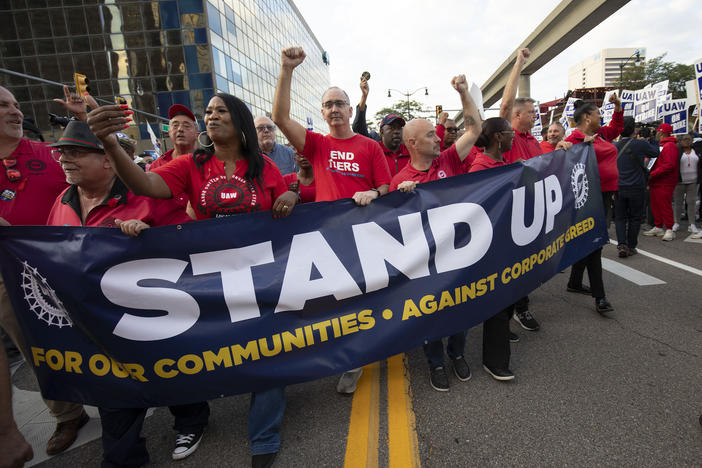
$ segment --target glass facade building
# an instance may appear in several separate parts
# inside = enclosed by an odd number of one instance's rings
[[[296,70],[291,97],[291,117],[308,127],[311,119],[314,130],[326,133],[327,127],[320,117],[321,95],[329,86],[328,58],[323,49],[291,0],[163,0],[159,1],[111,0],[2,0],[0,4],[0,67],[66,84],[73,83],[73,73],[82,73],[90,79],[91,94],[112,102],[120,95],[135,109],[166,117],[168,109],[174,103],[186,105],[201,119],[208,101],[215,92],[222,91],[235,95],[248,104],[254,116],[270,113],[280,64],[280,52],[285,46],[300,45],[306,50],[307,60]],[[0,72],[0,82],[14,93],[25,115],[33,116],[42,132],[50,129],[48,112],[62,113],[62,108],[50,100],[64,95],[58,87]],[[135,120],[139,125],[140,137],[147,139],[144,115],[137,114]],[[148,118],[153,123],[158,119]]]

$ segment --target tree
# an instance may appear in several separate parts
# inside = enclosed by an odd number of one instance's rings
[[[381,121],[386,115],[392,113],[400,116],[407,121],[419,117],[419,113],[427,113],[422,107],[422,103],[414,100],[409,100],[409,114],[408,111],[408,100],[399,100],[390,107],[383,108],[376,112],[375,117],[377,121]]]
[[[648,84],[654,84],[665,80],[669,80],[669,85],[668,89],[674,99],[685,98],[686,94],[685,82],[695,78],[694,69],[692,65],[688,65],[663,61],[666,53],[657,57],[646,60],[643,66],[626,66],[622,75],[622,79],[619,84],[621,89],[636,90],[644,88]]]

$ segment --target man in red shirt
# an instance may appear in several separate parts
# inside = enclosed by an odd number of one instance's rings
[[[471,150],[481,131],[481,121],[479,112],[469,93],[467,81],[463,74],[452,79],[452,85],[460,95],[466,124],[466,132],[452,145],[444,151],[440,151],[440,140],[434,127],[429,121],[422,119],[414,119],[405,125],[403,139],[410,155],[410,162],[392,179],[390,190],[413,191],[417,184],[453,176],[463,173],[463,161]],[[430,369],[430,383],[436,391],[449,391],[448,377],[445,370],[443,341],[439,339],[424,346]],[[447,352],[451,360],[455,375],[463,382],[471,378],[471,371],[463,356],[465,345],[466,331],[461,331],[448,338]]]
[[[0,155],[4,170],[0,176],[0,222],[18,225],[44,225],[54,200],[59,193],[67,186],[64,174],[52,155],[51,149],[44,144],[24,139],[22,125],[23,115],[15,98],[6,88],[0,86]],[[76,440],[78,430],[90,420],[80,404],[48,400],[44,400],[51,413],[57,420],[56,429],[47,443],[47,454],[54,455],[61,452],[67,448]],[[0,324],[29,363],[31,355],[27,353],[25,342],[4,285],[4,281],[0,277]]]
[[[545,154],[556,150],[558,143],[564,139],[565,135],[565,130],[562,125],[558,122],[554,122],[548,127],[547,134],[547,138],[540,143],[543,154]]]
[[[59,141],[52,145],[60,155],[59,160],[67,181],[71,184],[55,201],[47,220],[47,225],[119,227],[127,234],[136,235],[147,227],[182,223],[190,221],[182,206],[172,199],[159,199],[133,195],[116,175],[100,143],[90,130],[86,122],[71,120]],[[103,432],[103,464],[113,464],[121,466],[132,463],[142,465],[148,461],[148,454],[140,434],[146,412],[146,408],[118,409],[99,407]],[[196,450],[209,417],[209,405],[205,402],[169,407],[175,418],[175,427],[178,433],[172,459],[184,458]]]
[[[354,133],[351,127],[350,122],[353,111],[347,93],[338,87],[329,88],[322,96],[322,116],[329,126],[330,134],[325,136],[308,130],[299,123],[290,118],[290,93],[293,70],[304,61],[306,55],[301,47],[288,47],[281,52],[281,66],[274,99],[272,116],[273,120],[297,151],[308,159],[313,166],[316,189],[316,201],[329,201],[351,197],[358,206],[365,206],[387,192],[391,177],[386,159],[380,147],[374,140]],[[342,393],[354,393],[362,369],[348,370],[341,378],[336,390]]]
[[[381,120],[380,129],[381,141],[378,142],[384,154],[392,176],[393,176],[406,166],[410,159],[408,150],[402,142],[402,138],[403,128],[406,122],[403,118],[395,114],[388,114]]]
[[[196,148],[196,144],[199,133],[198,124],[193,113],[186,106],[179,104],[175,104],[170,107],[168,112],[169,118],[169,129],[168,133],[171,140],[174,144],[174,148],[166,152],[149,165],[147,171],[152,171],[183,155],[190,154],[194,152]],[[184,207],[191,218],[195,220],[195,214],[189,204],[187,194],[182,193],[173,197],[180,205]]]
[[[511,150],[502,154],[506,163],[529,159],[543,153],[538,141],[530,134],[537,116],[533,99],[524,97],[516,98],[519,76],[531,54],[528,48],[522,48],[517,53],[516,60],[504,89],[500,110],[500,117],[510,122],[515,133]],[[528,310],[529,299],[527,295],[516,303],[514,318],[524,329],[531,331],[537,331],[540,327],[538,323]]]
[[[660,154],[656,160],[650,173],[649,180],[651,207],[655,224],[652,229],[643,233],[646,236],[662,236],[663,241],[671,241],[675,239],[675,233],[672,229],[674,222],[672,206],[673,194],[679,179],[680,172],[679,165],[679,156],[676,137],[672,136],[673,130],[671,124],[663,123],[657,129],[657,138],[661,147]]]
[[[441,112],[439,118],[439,122],[436,127],[436,132],[441,141],[440,146],[441,151],[445,150],[455,143],[458,137],[458,130],[457,126],[453,120],[448,118],[448,112]]]

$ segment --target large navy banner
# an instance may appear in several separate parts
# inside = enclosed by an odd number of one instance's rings
[[[0,229],[0,256],[5,283],[31,349],[31,359],[45,397],[113,407],[173,405],[316,379],[388,357],[478,324],[531,291],[568,266],[608,242],[596,162],[592,146],[583,144],[520,163],[420,185],[414,193],[393,192],[365,207],[356,207],[350,199],[298,206],[288,218],[276,220],[265,212],[150,229],[134,240],[115,228],[11,227]]]

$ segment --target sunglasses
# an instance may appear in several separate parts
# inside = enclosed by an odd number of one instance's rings
[[[11,182],[16,182],[20,180],[22,176],[20,171],[15,168],[17,164],[17,159],[8,157],[8,158],[3,159],[3,164],[5,168],[7,178]]]

